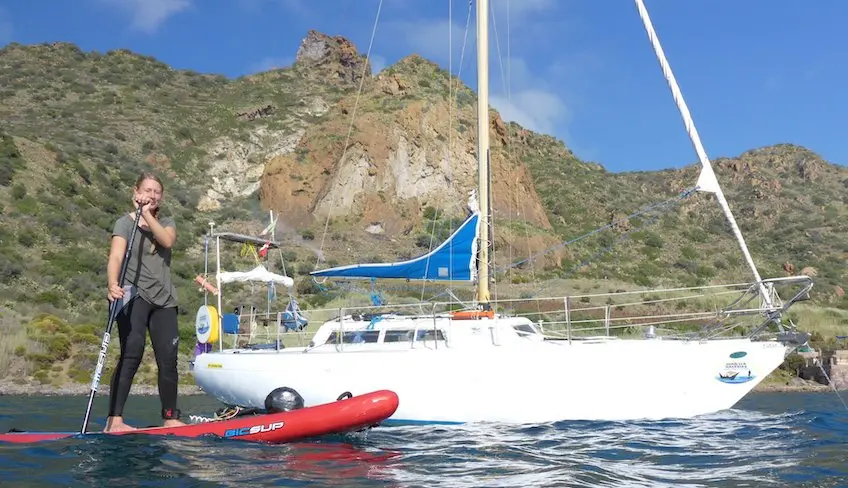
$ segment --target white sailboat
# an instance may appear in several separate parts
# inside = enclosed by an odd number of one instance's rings
[[[194,365],[195,380],[204,391],[226,404],[262,408],[267,394],[282,385],[299,391],[308,406],[335,400],[341,392],[363,393],[383,388],[397,392],[401,404],[390,420],[407,423],[450,423],[481,422],[534,423],[576,419],[605,420],[684,418],[731,408],[783,362],[785,355],[808,338],[780,320],[791,304],[804,298],[812,285],[808,277],[761,280],[706,156],[641,0],[635,1],[702,165],[696,190],[713,193],[726,214],[755,280],[737,287],[741,296],[732,306],[699,314],[659,315],[642,320],[614,316],[617,310],[603,305],[603,333],[589,336],[577,332],[589,307],[574,306],[574,297],[535,298],[536,321],[532,313],[506,314],[496,309],[512,307],[507,301],[492,303],[489,290],[489,236],[490,208],[488,185],[489,144],[488,101],[488,0],[477,0],[478,120],[478,188],[468,218],[443,245],[421,258],[395,263],[346,266],[312,273],[316,276],[355,278],[398,278],[418,280],[463,280],[476,283],[476,309],[452,312],[449,304],[428,303],[405,306],[342,309],[320,326],[307,347],[271,348],[220,347],[197,356]],[[747,316],[757,320],[747,336],[717,336],[718,328],[707,328],[700,337],[656,333],[665,324],[690,320],[732,321]],[[645,327],[639,336],[612,336],[609,330],[624,327]],[[775,290],[780,284],[796,287],[789,300],[782,301]],[[675,297],[687,296],[687,290],[677,288]],[[763,335],[769,327],[778,329],[777,334]]]

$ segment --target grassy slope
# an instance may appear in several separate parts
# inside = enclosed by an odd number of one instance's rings
[[[202,268],[202,236],[210,219],[222,224],[248,222],[261,213],[255,197],[234,200],[221,211],[201,213],[195,209],[202,192],[210,142],[221,136],[244,140],[259,125],[235,117],[239,111],[271,103],[278,109],[260,125],[281,130],[316,120],[292,118],[310,96],[319,95],[330,103],[352,96],[352,89],[318,82],[308,71],[289,69],[237,80],[173,69],[155,60],[125,51],[86,54],[71,44],[26,46],[12,44],[0,51],[0,128],[0,332],[6,340],[0,350],[0,365],[15,365],[46,380],[54,373],[81,380],[92,364],[92,353],[99,341],[106,310],[102,284],[108,238],[114,218],[127,204],[128,187],[141,169],[154,168],[165,175],[169,212],[181,226],[174,275],[186,305],[181,316],[185,354],[193,346],[191,323],[198,296],[190,281]],[[843,332],[848,301],[835,288],[844,284],[848,249],[847,201],[848,170],[828,164],[806,149],[784,145],[749,152],[738,158],[717,161],[718,174],[763,276],[781,276],[783,263],[816,270],[815,303],[829,308],[799,306],[798,324],[826,335]],[[726,222],[712,196],[697,193],[653,222],[649,214],[569,247],[569,257],[560,268],[523,266],[514,282],[575,278],[588,282],[607,277],[622,281],[622,287],[749,280]],[[695,167],[671,171],[610,174],[598,165],[579,160],[563,144],[548,136],[532,134],[512,152],[529,168],[556,233],[563,240],[574,238],[651,204],[671,198],[695,182]],[[286,258],[298,274],[308,270],[309,249],[286,248]],[[316,307],[327,300],[299,279],[303,305]],[[419,97],[445,97],[428,83],[418,83]],[[333,238],[348,245],[363,241],[353,230]],[[69,322],[70,330],[36,314],[49,313]],[[233,249],[227,257],[250,263]],[[334,254],[329,261],[344,262],[345,254]],[[407,255],[422,252],[411,243]],[[612,245],[612,252],[597,254],[598,250]],[[592,264],[574,268],[587,258]],[[379,109],[363,105],[361,111]]]

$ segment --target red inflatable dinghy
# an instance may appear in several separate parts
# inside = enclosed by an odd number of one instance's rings
[[[218,420],[175,427],[160,427],[142,428],[134,431],[110,433],[94,432],[83,434],[87,436],[122,435],[152,435],[185,437],[216,436],[232,439],[272,443],[285,443],[328,434],[337,434],[361,430],[378,424],[394,414],[399,404],[398,395],[391,391],[381,390],[328,403],[285,412],[257,415],[246,415],[225,420]],[[9,432],[0,434],[0,442],[28,443],[83,436],[78,432]]]

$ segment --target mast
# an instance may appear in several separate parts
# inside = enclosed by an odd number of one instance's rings
[[[688,134],[702,166],[702,170],[697,182],[698,190],[714,193],[728,221],[742,251],[746,261],[752,272],[766,306],[769,310],[774,308],[773,301],[764,284],[750,253],[740,230],[719,185],[710,161],[707,156],[687,106],[665,55],[642,0],[635,0],[637,8],[662,69],[664,75],[685,125]]]
[[[490,299],[489,284],[489,225],[490,219],[488,178],[489,170],[489,118],[488,67],[489,63],[488,50],[488,0],[477,0],[476,9],[477,37],[477,86],[478,90],[477,121],[478,194],[481,214],[480,218],[479,237],[480,241],[478,268],[477,300],[479,304],[487,305]]]

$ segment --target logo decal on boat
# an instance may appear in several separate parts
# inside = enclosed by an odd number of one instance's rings
[[[724,366],[723,371],[716,376],[716,379],[724,383],[734,384],[745,383],[756,378],[745,362],[727,362]]]
[[[208,363],[207,366],[208,369],[222,369],[222,364],[216,363]]]
[[[730,358],[735,359],[739,359],[746,356],[747,354],[748,353],[743,351],[739,351],[731,354],[730,353]]]
[[[229,429],[224,432],[224,437],[235,437],[268,432],[274,431],[282,428],[285,424],[283,421],[271,423],[236,429]]]

